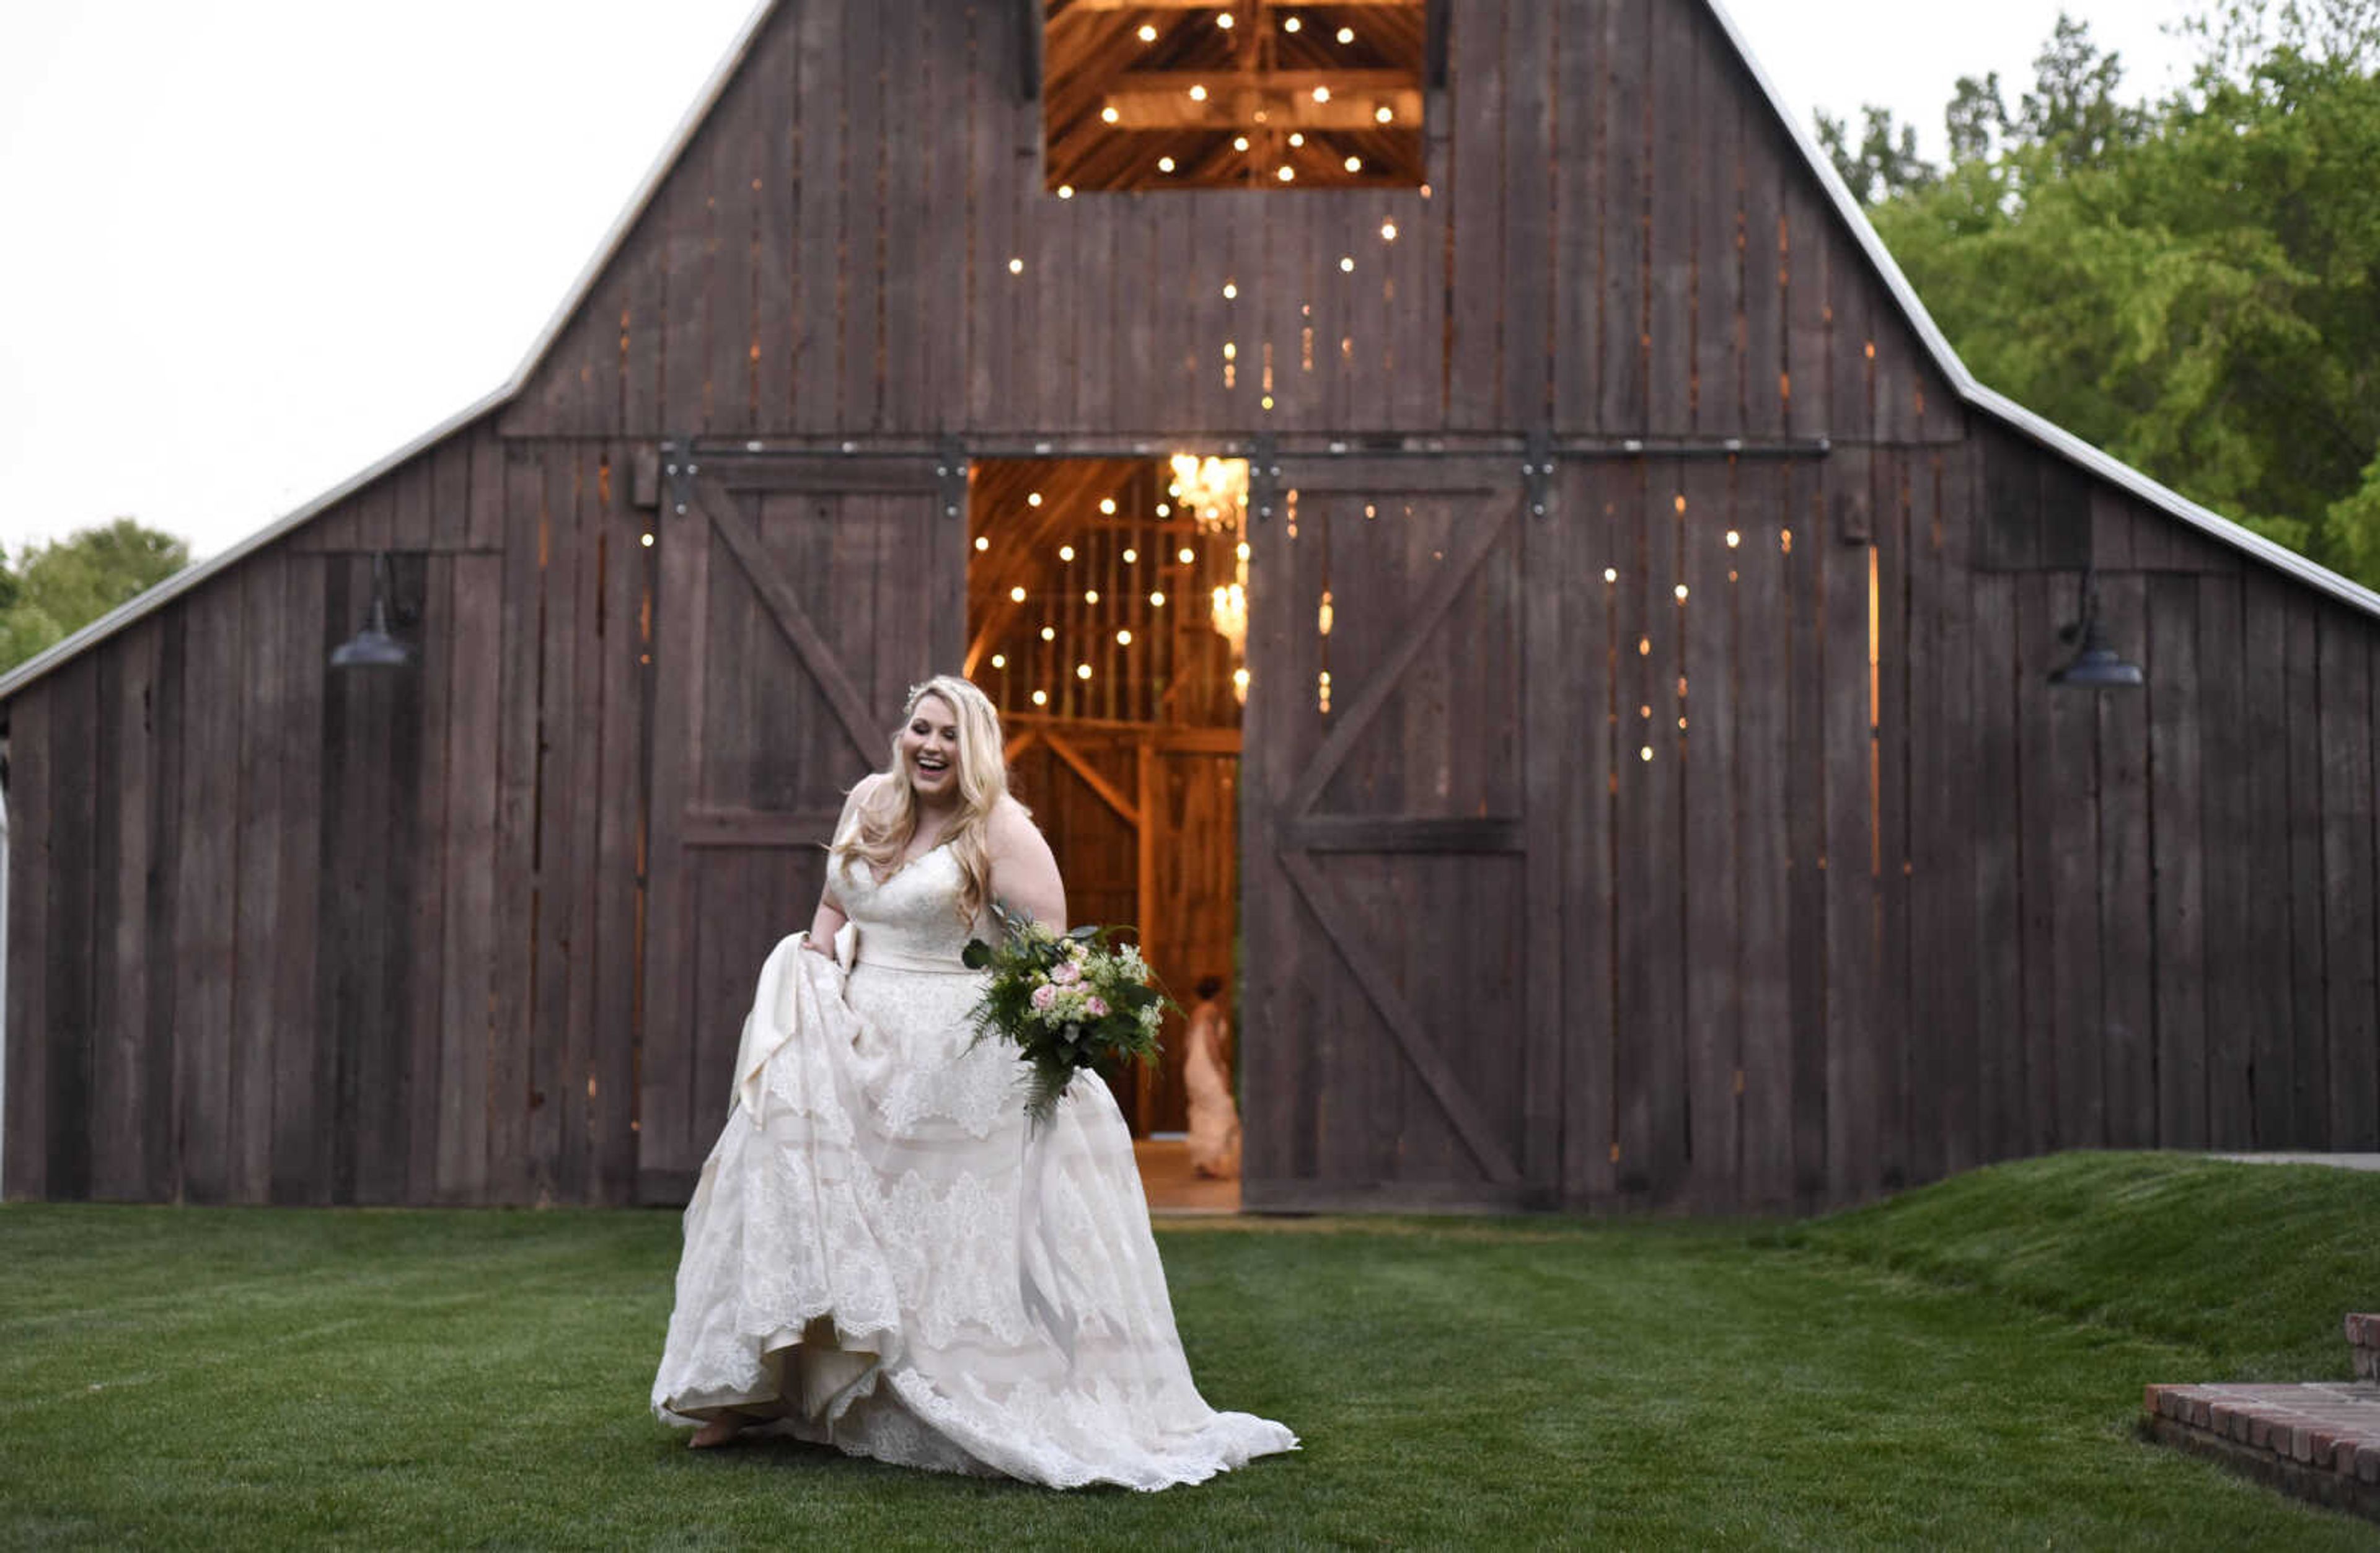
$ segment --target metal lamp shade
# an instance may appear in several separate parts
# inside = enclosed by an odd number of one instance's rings
[[[2145,680],[2141,667],[2121,658],[2107,643],[2095,615],[2083,626],[2081,644],[2072,661],[2047,675],[2052,686],[2095,689],[2142,686]]]
[[[366,624],[355,637],[334,649],[329,661],[332,669],[384,669],[407,667],[414,660],[415,649],[392,636],[388,628],[385,558],[375,557],[373,594]]]

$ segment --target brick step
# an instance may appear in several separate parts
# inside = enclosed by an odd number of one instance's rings
[[[2359,1380],[2380,1381],[2380,1314],[2350,1314],[2345,1318],[2346,1333],[2353,1359],[2353,1373]]]
[[[2147,1429],[2156,1439],[2216,1460],[2309,1500],[2380,1521],[2380,1315],[2349,1315],[2345,1322],[2355,1366],[2356,1381],[2263,1384],[2149,1385],[2143,1397]]]

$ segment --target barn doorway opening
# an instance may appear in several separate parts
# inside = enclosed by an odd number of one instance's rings
[[[1002,714],[1014,789],[1047,833],[1065,878],[1073,920],[1135,926],[1145,955],[1186,1010],[1208,982],[1229,1028],[1238,984],[1238,811],[1242,706],[1245,696],[1245,464],[1186,455],[1172,457],[978,460],[970,470],[966,674],[989,693]],[[1186,1024],[1176,1016],[1168,1020],[1162,1063],[1117,1075],[1110,1084],[1134,1133],[1153,1204],[1236,1207],[1236,1180],[1200,1178],[1190,1166]]]

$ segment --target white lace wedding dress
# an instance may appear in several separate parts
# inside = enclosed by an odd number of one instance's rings
[[[737,1058],[735,1105],[687,1207],[675,1304],[651,1400],[658,1417],[680,1425],[734,1411],[799,1437],[888,1462],[1069,1486],[1105,1482],[1150,1490],[1196,1481],[1297,1443],[1280,1423],[1209,1408],[1196,1389],[1180,1345],[1125,1124],[1104,1084],[1078,1075],[1049,1125],[1027,1136],[1014,1049],[990,1039],[973,1048],[967,1015],[984,983],[958,962],[970,930],[957,919],[958,865],[938,847],[877,883],[863,866],[844,868],[835,892],[851,917],[832,962],[788,937],[766,962]]]

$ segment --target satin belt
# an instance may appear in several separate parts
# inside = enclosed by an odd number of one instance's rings
[[[910,955],[864,943],[856,955],[855,969],[878,968],[909,973],[971,977],[983,974],[946,958]]]

